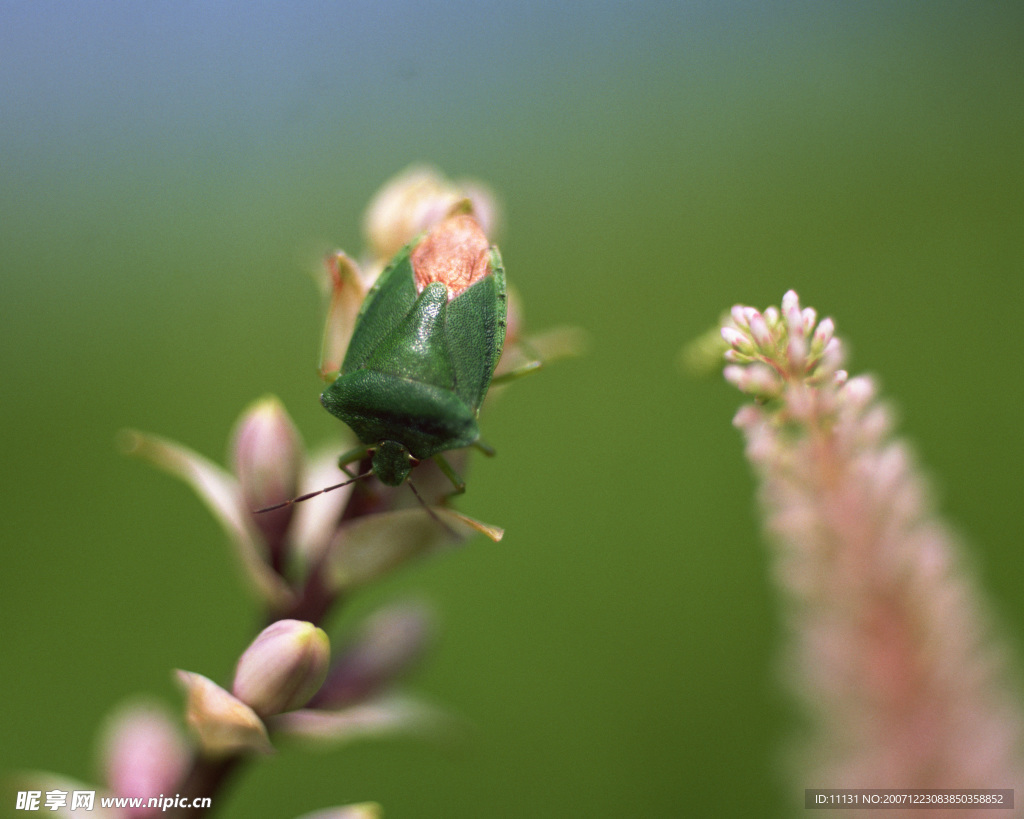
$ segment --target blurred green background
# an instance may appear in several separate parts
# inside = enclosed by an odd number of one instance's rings
[[[475,726],[464,744],[440,748],[418,740],[379,741],[315,756],[294,749],[252,768],[221,801],[223,817],[284,816],[352,800],[381,800],[389,817],[784,815],[803,798],[780,774],[780,755],[795,715],[777,680],[782,631],[740,437],[729,422],[741,399],[718,378],[696,381],[679,371],[677,352],[733,303],[776,304],[788,287],[835,320],[854,350],[850,370],[876,372],[937,485],[944,511],[969,537],[980,580],[1013,643],[1024,637],[1020,338],[1024,261],[1024,13],[1019,3],[540,3],[124,3],[4,2],[0,7],[0,314],[3,436],[0,769],[46,768],[95,782],[92,744],[103,715],[124,698],[147,691],[179,707],[169,668],[188,668],[225,682],[256,623],[218,527],[182,484],[116,451],[115,433],[126,425],[161,433],[221,460],[234,419],[251,400],[270,391],[282,397],[309,442],[330,441],[338,425],[317,403],[320,302],[308,272],[327,247],[361,248],[361,210],[380,184],[414,160],[489,182],[505,201],[502,252],[533,331],[567,323],[589,331],[590,351],[518,384],[487,410],[482,429],[500,457],[474,463],[461,509],[509,531],[499,546],[480,539],[461,552],[415,566],[361,596],[332,626],[336,634],[377,605],[411,594],[435,604],[443,636],[411,685]]]

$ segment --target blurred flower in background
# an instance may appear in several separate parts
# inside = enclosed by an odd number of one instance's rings
[[[845,355],[830,318],[822,320],[790,290],[777,310],[735,306],[720,331],[727,346],[726,380],[757,400],[739,411],[734,422],[746,437],[746,453],[758,477],[765,528],[774,546],[774,567],[790,637],[783,665],[787,681],[809,714],[808,734],[795,746],[795,782],[802,788],[1008,788],[1024,786],[1021,701],[1008,680],[1006,648],[993,637],[981,595],[965,565],[959,543],[930,507],[928,490],[905,442],[894,437],[892,411],[877,398],[877,386],[869,377],[849,378],[841,368]]]

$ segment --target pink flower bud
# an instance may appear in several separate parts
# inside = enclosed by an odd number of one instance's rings
[[[739,328],[743,329],[749,327],[749,322],[747,312],[749,308],[738,304],[732,307],[730,311],[731,317],[735,325]]]
[[[813,307],[808,307],[803,309],[801,314],[803,323],[803,335],[809,335],[814,328],[817,321],[817,312]]]
[[[117,796],[128,797],[149,797],[159,793],[172,792],[179,787],[189,756],[184,739],[163,709],[155,705],[135,704],[121,710],[111,717],[105,732],[102,752],[106,781]]]
[[[756,344],[761,348],[761,353],[770,349],[773,343],[773,339],[767,322],[765,317],[759,313],[755,313],[750,319],[750,326],[751,334]]]
[[[814,345],[824,349],[831,341],[833,337],[835,329],[834,323],[831,318],[824,318],[818,325],[814,333],[813,340]]]
[[[752,352],[753,348],[747,335],[734,327],[726,326],[721,329],[721,335],[724,341],[733,348],[748,353]]]
[[[451,183],[431,167],[413,167],[401,173],[384,185],[368,206],[365,219],[365,232],[372,254],[379,260],[388,260],[419,234],[441,221],[463,202],[468,201],[484,230],[489,232],[497,218],[497,207],[493,195],[480,183]]]
[[[785,319],[787,328],[791,337],[798,336],[802,336],[804,332],[804,318],[800,307],[798,295],[794,291],[790,290],[784,296],[782,302],[782,312]]]
[[[296,496],[302,455],[302,445],[299,435],[286,411],[277,398],[268,396],[254,403],[240,418],[234,434],[232,453],[235,470],[246,502],[254,509],[275,505]]]
[[[294,620],[279,620],[263,630],[239,659],[232,689],[233,695],[248,705],[261,716],[268,716],[299,708],[306,704],[321,686],[327,673],[330,655],[330,647],[327,635],[311,623]]]
[[[726,381],[739,389],[745,392],[746,384],[746,368],[738,365],[729,365],[724,368],[723,374]]]

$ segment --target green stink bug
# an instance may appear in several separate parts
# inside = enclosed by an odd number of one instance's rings
[[[477,418],[504,346],[508,295],[499,251],[491,245],[472,215],[453,214],[401,250],[384,270],[362,304],[339,375],[320,397],[324,407],[351,428],[363,445],[339,457],[341,468],[372,454],[372,473],[384,484],[397,487],[407,480],[413,465],[432,458],[454,485],[456,495],[466,487],[442,455],[447,451],[472,446],[493,454],[481,441]],[[535,362],[503,376],[503,380],[537,368],[540,362]],[[289,501],[298,502],[352,482],[348,481]]]
[[[366,448],[373,451],[373,472],[385,485],[398,486],[407,479],[412,463],[479,442],[477,416],[504,346],[507,296],[503,267],[497,249],[489,246],[484,233],[470,215],[460,214],[447,218],[421,239],[405,247],[386,268],[364,301],[338,379],[320,396],[322,405],[351,428]],[[342,457],[354,460],[366,452],[360,450]]]

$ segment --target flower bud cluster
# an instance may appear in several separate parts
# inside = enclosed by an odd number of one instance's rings
[[[358,634],[343,647],[336,662],[331,666],[328,635],[311,623],[294,620],[279,620],[263,630],[239,658],[230,692],[202,675],[178,670],[177,677],[187,694],[186,719],[205,756],[213,758],[272,751],[271,734],[298,736],[335,744],[360,736],[412,729],[438,719],[433,710],[407,697],[395,696],[394,685],[422,656],[430,633],[426,613],[420,606],[400,604],[382,610],[368,620]]]
[[[421,658],[430,637],[429,618],[421,607],[404,604],[384,608],[341,644],[332,666],[329,637],[319,626],[341,597],[413,560],[481,532],[496,541],[504,532],[438,505],[425,512],[414,495],[373,478],[343,486],[336,455],[356,442],[346,440],[322,453],[308,454],[299,433],[281,402],[269,395],[255,402],[240,416],[231,439],[228,471],[181,444],[130,430],[121,437],[126,450],[145,457],[189,484],[218,520],[235,548],[246,583],[264,606],[268,624],[239,657],[229,689],[196,672],[176,671],[186,695],[185,718],[198,747],[190,755],[177,731],[151,712],[139,713],[119,729],[111,746],[108,776],[114,794],[143,795],[142,791],[209,793],[243,756],[273,751],[272,738],[284,735],[337,744],[368,735],[435,727],[442,721],[435,710],[398,691],[397,683]],[[492,251],[487,237],[495,227],[499,213],[493,196],[477,182],[451,183],[432,169],[417,167],[397,176],[374,198],[365,216],[367,250],[361,265],[340,250],[327,259],[325,285],[329,298],[320,370],[328,378],[341,366],[365,297],[388,260],[417,236],[425,235],[410,257],[419,290],[443,284],[452,299],[491,271]],[[416,493],[431,504],[451,491],[450,478],[434,463],[417,466]],[[380,806],[365,803],[309,814],[305,819],[376,819]],[[566,340],[555,335],[547,345],[558,355]],[[512,309],[507,323],[518,329],[522,318]],[[505,347],[519,340],[510,332]],[[315,503],[295,503],[315,495]]]
[[[897,782],[905,788],[939,788],[966,781],[1024,782],[1024,716],[1007,680],[1003,648],[992,635],[981,597],[960,557],[960,543],[930,508],[928,490],[906,443],[893,437],[892,412],[878,399],[875,381],[865,376],[849,378],[839,368],[843,353],[830,319],[817,322],[814,310],[800,308],[796,293],[788,292],[780,310],[736,307],[721,334],[728,344],[726,378],[759,401],[740,410],[733,421],[746,437],[746,454],[759,479],[765,529],[771,540],[775,574],[788,624],[787,678],[811,718],[795,777],[800,781],[828,781],[841,788],[882,788]]]
[[[787,383],[804,382],[812,385],[831,380],[840,382],[846,377],[841,368],[844,358],[840,342],[834,335],[834,322],[828,317],[818,323],[816,311],[810,307],[801,309],[797,294],[791,289],[783,298],[781,311],[773,305],[762,312],[750,307],[737,305],[732,308],[729,320],[721,327],[721,336],[729,346],[724,358],[731,364],[724,371],[725,378],[739,389],[761,400],[778,398]]]

